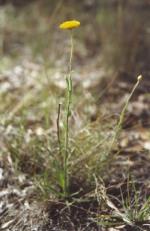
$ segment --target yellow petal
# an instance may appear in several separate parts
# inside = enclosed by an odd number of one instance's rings
[[[72,29],[76,28],[80,26],[80,22],[76,20],[68,20],[70,21],[66,21],[60,24],[59,27],[61,29]]]

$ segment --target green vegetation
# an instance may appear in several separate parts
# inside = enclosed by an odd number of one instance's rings
[[[93,26],[87,16],[81,14],[84,6],[78,8],[81,24],[78,30],[63,32],[59,30],[59,24],[70,12],[71,16],[76,15],[75,9],[65,8],[61,0],[49,10],[45,7],[50,3],[45,0],[45,5],[40,1],[18,10],[9,4],[1,8],[2,23],[0,27],[1,36],[0,41],[1,58],[0,63],[0,108],[1,156],[0,160],[11,178],[11,173],[20,183],[23,175],[27,182],[21,186],[16,186],[22,191],[27,184],[33,183],[33,192],[25,197],[22,201],[28,201],[29,205],[34,201],[40,207],[41,203],[48,215],[42,230],[50,230],[48,224],[50,219],[54,227],[64,230],[71,230],[70,224],[76,226],[74,230],[85,230],[89,225],[89,230],[98,230],[99,226],[105,230],[112,228],[122,230],[148,230],[150,222],[150,202],[148,194],[148,184],[143,164],[149,162],[148,143],[149,133],[142,123],[141,114],[145,118],[149,98],[149,94],[142,93],[141,99],[138,95],[139,90],[145,80],[145,76],[139,75],[136,80],[134,74],[140,73],[144,66],[132,69],[137,59],[138,45],[129,49],[128,45],[129,39],[125,47],[123,42],[124,32],[123,28],[125,13],[123,6],[119,5],[115,10],[118,14],[111,13],[111,9],[102,9],[100,14],[96,14]],[[119,69],[123,69],[133,77],[133,81],[123,82],[119,79]],[[132,147],[136,141],[136,129],[138,125],[140,119],[140,132],[144,137],[137,136],[138,144],[132,152]],[[117,20],[120,31],[110,31]],[[134,131],[132,135],[128,129],[130,118],[137,124],[132,123],[130,129]],[[133,115],[138,103],[138,110],[144,112]],[[142,142],[146,143],[146,148],[139,149]],[[101,48],[97,42],[100,35],[102,44]],[[129,180],[127,175],[134,175],[134,180]],[[96,80],[96,70],[98,70],[98,76]],[[101,54],[97,54],[100,48]],[[128,68],[128,62],[132,66]],[[10,171],[10,164],[13,170]],[[71,36],[71,40],[67,37]],[[140,106],[144,102],[144,106]]]

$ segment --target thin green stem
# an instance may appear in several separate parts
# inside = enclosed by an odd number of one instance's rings
[[[129,102],[134,92],[138,86],[140,82],[140,81],[138,78],[137,81],[132,90],[126,101],[122,111],[121,112],[119,119],[119,121],[116,127],[115,132],[115,138],[119,136],[118,135],[122,127],[123,122],[125,114],[126,113]]]
[[[107,157],[109,155],[112,150],[113,147],[120,133],[124,119],[125,114],[127,110],[127,108],[129,104],[129,102],[134,92],[138,86],[141,80],[141,78],[137,78],[137,81],[128,97],[122,110],[120,115],[119,120],[115,128],[115,133],[113,137],[112,141],[109,147],[109,149],[107,153]]]
[[[60,130],[60,117],[61,107],[61,103],[59,103],[58,108],[57,121],[57,136],[59,148],[60,155],[62,155],[61,141]]]
[[[71,41],[70,39],[71,45],[70,55],[69,64],[69,72],[71,75],[72,69],[72,65],[73,53],[74,49],[73,36],[73,32],[71,29],[70,34]]]
[[[72,93],[72,80],[71,76],[72,68],[73,48],[73,35],[72,31],[70,31],[71,41],[70,59],[69,60],[69,72],[67,78],[66,76],[67,91],[67,95],[66,110],[66,114],[65,131],[65,147],[64,164],[64,191],[65,197],[67,196],[68,192],[68,186],[69,182],[68,175],[68,167],[69,147],[69,118],[71,113],[71,109]]]

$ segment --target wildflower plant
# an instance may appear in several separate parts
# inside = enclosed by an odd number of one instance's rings
[[[61,158],[61,169],[59,175],[59,184],[61,188],[61,194],[64,198],[68,198],[70,193],[69,194],[70,181],[69,177],[70,171],[70,158],[71,154],[69,142],[69,120],[71,113],[72,96],[73,92],[72,83],[72,62],[74,46],[73,32],[73,28],[74,29],[80,26],[80,22],[75,20],[69,20],[71,21],[66,21],[60,24],[59,28],[63,30],[68,30],[70,35],[70,46],[71,44],[70,53],[70,57],[68,67],[68,72],[66,75],[66,95],[65,114],[64,129],[62,133],[61,134],[60,127],[60,121],[61,105],[60,103],[58,108],[57,127],[57,134],[59,147],[59,151]],[[138,86],[142,78],[142,76],[138,76],[137,81],[132,90],[128,98],[127,99],[125,104],[120,115],[119,120],[114,130],[114,136],[113,136],[110,144],[108,149],[102,159],[100,165],[95,163],[96,166],[101,169],[101,168],[105,166],[105,162],[108,164],[112,158],[111,156],[111,152],[119,136],[126,111],[130,100],[134,92]]]
[[[62,157],[62,171],[60,184],[62,192],[62,194],[65,198],[68,197],[69,193],[69,159],[70,155],[69,150],[69,118],[71,114],[72,91],[72,62],[74,46],[73,37],[73,29],[74,29],[80,26],[80,22],[76,20],[69,20],[71,21],[66,21],[60,24],[59,27],[60,29],[65,30],[69,30],[70,36],[70,42],[71,46],[70,51],[70,55],[68,68],[68,72],[66,75],[66,101],[65,114],[64,133],[64,145],[61,138],[60,126],[59,125],[61,108],[61,104],[60,103],[58,109],[57,126],[57,133],[59,148],[60,154]]]

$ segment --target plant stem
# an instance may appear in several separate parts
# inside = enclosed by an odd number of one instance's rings
[[[69,147],[69,118],[71,113],[70,108],[71,108],[72,92],[72,77],[71,79],[72,66],[73,48],[73,35],[72,30],[70,31],[71,43],[70,57],[69,64],[69,72],[67,77],[66,78],[67,90],[67,94],[66,113],[65,131],[65,147],[64,164],[64,191],[65,197],[67,196],[68,192],[69,181],[68,176],[68,167]]]
[[[73,39],[73,34],[72,29],[70,32],[71,44],[70,56],[69,65],[69,73],[71,76],[72,68],[72,64],[73,52],[74,48]]]
[[[120,115],[119,120],[117,124],[115,129],[115,133],[109,148],[109,150],[108,154],[110,153],[113,147],[115,142],[116,142],[116,140],[118,137],[120,133],[124,119],[126,111],[127,111],[127,108],[129,104],[129,102],[132,96],[139,84],[141,80],[142,79],[138,79],[137,77],[137,81],[128,97],[122,110]]]
[[[135,85],[133,87],[131,92],[128,97],[122,110],[120,115],[119,120],[115,128],[114,129],[114,137],[113,135],[112,140],[109,146],[106,154],[103,160],[105,164],[106,159],[107,161],[108,159],[108,155],[109,157],[109,163],[113,160],[111,159],[115,156],[110,155],[112,151],[113,147],[116,142],[116,141],[118,138],[119,137],[123,122],[124,122],[125,113],[126,113],[128,105],[129,105],[129,102],[132,96],[139,84],[141,80],[142,76],[140,78],[140,75],[137,79],[137,81]],[[117,151],[116,156],[118,153]]]
[[[60,155],[62,155],[61,141],[60,132],[60,117],[61,107],[61,103],[59,103],[58,108],[57,121],[57,136],[59,148]]]
[[[128,98],[127,99],[123,108],[120,115],[118,124],[117,125],[115,131],[115,138],[118,137],[120,131],[122,127],[123,122],[125,114],[126,113],[129,102],[134,92],[138,86],[140,82],[140,81],[138,78],[137,81],[132,90]]]

